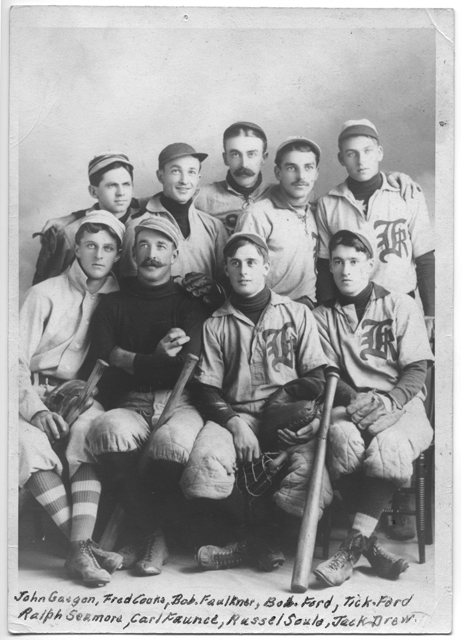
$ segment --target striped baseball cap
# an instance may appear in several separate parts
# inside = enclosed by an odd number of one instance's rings
[[[379,142],[378,132],[374,124],[369,119],[360,119],[358,120],[348,120],[343,123],[338,141],[338,145],[346,138],[354,136],[371,136]]]
[[[107,166],[115,162],[119,162],[129,166],[133,171],[133,165],[129,160],[128,156],[122,153],[104,153],[96,156],[89,162],[88,169],[88,177]]]
[[[157,212],[149,212],[149,216],[141,221],[134,229],[135,233],[135,238],[142,230],[152,230],[165,234],[175,245],[178,249],[180,234],[180,228],[173,216],[165,211],[159,211]]]
[[[80,219],[79,229],[83,225],[88,223],[97,224],[103,224],[111,228],[120,240],[122,243],[124,238],[125,227],[113,214],[105,210],[95,210]]]

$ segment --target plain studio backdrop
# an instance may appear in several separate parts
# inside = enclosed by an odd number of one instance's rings
[[[337,137],[344,119],[369,118],[377,127],[384,150],[383,169],[405,171],[422,185],[433,217],[435,174],[435,28],[348,28],[347,19],[341,29],[309,28],[309,10],[294,28],[256,27],[242,9],[238,28],[195,28],[191,8],[175,10],[176,22],[151,27],[156,9],[148,9],[150,23],[136,28],[123,27],[123,21],[115,19],[109,28],[92,27],[91,12],[84,27],[38,27],[31,25],[14,29],[12,40],[17,72],[12,78],[17,94],[18,141],[19,179],[19,286],[21,298],[31,284],[40,241],[31,237],[51,217],[61,216],[94,204],[88,193],[87,164],[94,155],[109,150],[126,152],[135,167],[135,196],[149,196],[161,190],[155,175],[159,150],[173,142],[184,141],[209,154],[202,168],[202,184],[224,178],[226,170],[222,161],[222,132],[234,120],[252,120],[263,127],[269,138],[269,158],[264,168],[265,177],[272,178],[275,149],[289,135],[304,135],[317,141],[323,152],[316,192],[322,194],[343,180],[346,174],[337,159]]]

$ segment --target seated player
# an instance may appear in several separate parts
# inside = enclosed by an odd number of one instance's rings
[[[74,212],[66,216],[49,220],[42,230],[42,246],[35,273],[33,284],[40,282],[47,278],[59,275],[70,265],[74,258],[73,250],[75,234],[79,226],[79,222],[85,215],[101,209],[112,213],[124,226],[132,215],[140,210],[140,203],[132,197],[133,187],[133,166],[128,157],[122,153],[106,153],[95,156],[89,163],[88,168],[89,185],[88,190],[91,197],[98,200],[92,207]]]
[[[265,182],[261,170],[268,156],[266,135],[261,127],[254,123],[241,121],[232,124],[223,133],[223,162],[229,168],[225,179],[201,187],[194,201],[197,208],[218,218],[224,225],[229,234],[233,233],[239,214],[252,204],[266,197],[270,186]]]
[[[213,504],[231,518],[235,527],[244,529],[244,539],[225,547],[203,546],[198,553],[198,564],[205,569],[226,568],[254,560],[267,571],[278,567],[284,560],[277,541],[269,534],[271,528],[265,511],[254,514],[255,520],[249,529],[244,523],[244,499],[234,483],[234,464],[251,464],[261,458],[261,441],[265,428],[262,416],[267,399],[286,383],[302,378],[313,398],[323,393],[324,384],[323,369],[325,358],[320,345],[313,315],[307,307],[271,291],[264,283],[270,268],[267,245],[261,237],[252,233],[236,233],[229,238],[224,251],[226,272],[229,277],[233,291],[229,299],[204,324],[202,354],[196,373],[196,403],[207,422],[197,439],[180,483],[187,499],[194,499],[195,509]],[[278,432],[278,447],[291,447],[288,475],[284,485],[274,497],[275,503],[296,516],[302,515],[306,488],[314,450],[313,428],[310,424],[295,433],[288,430]],[[324,505],[331,498],[331,494],[323,498]],[[328,492],[329,483],[326,477],[325,496]]]
[[[380,517],[396,489],[404,485],[412,476],[413,462],[431,443],[433,432],[426,415],[423,402],[427,363],[434,361],[425,330],[424,319],[415,301],[405,294],[390,292],[371,280],[374,267],[373,248],[368,238],[356,232],[341,230],[334,234],[329,243],[330,266],[337,289],[336,296],[314,310],[323,349],[329,362],[341,370],[341,379],[338,387],[329,435],[329,470],[332,481],[339,481],[339,488],[354,499],[353,510],[355,514],[351,530],[336,554],[313,571],[318,579],[330,586],[338,586],[352,576],[354,566],[363,553],[378,576],[394,580],[408,568],[408,562],[385,551],[377,541],[374,531]]]
[[[49,410],[44,402],[47,393],[63,382],[77,378],[88,350],[88,326],[93,313],[103,295],[118,290],[118,284],[111,272],[114,262],[119,259],[124,227],[110,212],[96,211],[87,215],[81,222],[75,237],[75,262],[61,275],[47,280],[32,287],[27,294],[20,312],[19,409],[19,487],[26,487],[46,510],[59,528],[70,541],[70,550],[65,565],[69,577],[79,579],[91,586],[102,586],[110,581],[110,575],[121,563],[122,559],[116,554],[103,553],[91,539],[96,518],[101,488],[95,469],[95,460],[85,445],[85,437],[92,421],[104,411],[97,401],[82,414],[70,428],[59,414]],[[67,495],[62,478],[63,466],[54,449],[55,443],[67,442],[65,454],[69,467],[71,498]]]
[[[273,187],[268,196],[252,206],[240,215],[236,227],[236,231],[255,232],[264,238],[268,246],[271,268],[267,280],[267,285],[278,294],[287,296],[295,300],[303,298],[312,309],[315,301],[317,247],[318,235],[314,212],[311,207],[310,202],[312,191],[319,173],[320,149],[316,143],[303,136],[287,138],[277,149],[275,160],[275,175],[279,183],[277,187]]]
[[[168,556],[164,535],[161,529],[163,500],[176,487],[180,496],[178,481],[197,435],[203,426],[202,418],[189,401],[187,388],[180,399],[171,418],[156,432],[149,454],[150,460],[146,480],[137,472],[140,454],[168,399],[181,371],[186,353],[200,354],[201,329],[207,315],[198,301],[189,297],[173,279],[171,273],[178,256],[181,230],[168,213],[147,216],[136,226],[133,253],[138,275],[122,280],[120,292],[106,296],[93,317],[91,328],[91,343],[87,364],[89,370],[99,357],[111,364],[99,382],[99,400],[108,411],[94,422],[87,439],[92,454],[98,459],[104,483],[121,504],[136,531],[136,540],[122,551],[124,568],[132,567],[136,576],[159,575]]]
[[[347,121],[343,124],[338,141],[339,149],[338,158],[341,165],[345,167],[348,174],[346,181],[334,188],[318,201],[317,218],[319,238],[318,271],[318,298],[321,303],[334,295],[334,285],[329,268],[329,241],[336,232],[343,229],[349,229],[366,235],[372,244],[376,260],[374,282],[392,291],[413,295],[418,287],[430,332],[435,311],[435,295],[434,238],[424,197],[420,191],[415,191],[412,198],[405,199],[384,173],[380,172],[380,164],[383,158],[383,149],[380,145],[377,129],[368,119]]]

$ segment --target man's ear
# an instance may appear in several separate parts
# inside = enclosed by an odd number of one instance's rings
[[[379,161],[381,162],[383,160],[384,154],[383,147],[379,145],[378,147],[379,153]]]
[[[270,270],[270,263],[268,259],[264,264],[264,275],[267,276]]]
[[[160,169],[156,171],[156,175],[158,180],[162,185],[163,183],[163,171],[164,170]]]
[[[329,261],[329,268],[330,272],[333,272],[332,265],[332,261],[330,256]]]
[[[274,173],[277,180],[278,181],[280,182],[280,175],[281,171],[279,167],[276,164],[274,167]]]
[[[228,163],[227,158],[225,150],[222,154],[224,164],[226,165],[224,166],[229,166]]]
[[[340,150],[337,155],[339,161],[342,166],[345,166],[344,162],[342,158],[342,153]]]
[[[227,262],[227,258],[225,258],[225,261],[223,267],[224,265],[224,270],[227,277],[229,277]]]
[[[74,254],[76,257],[80,257],[80,248],[78,244],[74,243],[74,248],[73,246]]]
[[[116,256],[114,260],[114,263],[120,260],[122,254],[122,250],[121,247],[118,251]]]
[[[95,186],[90,184],[88,187],[89,194],[95,199],[97,200],[98,198],[97,189]]]
[[[172,257],[171,264],[174,264],[177,260],[179,253],[178,249],[175,249],[173,252]]]
[[[261,163],[261,165],[264,165],[267,159],[269,154],[268,155],[268,151],[267,151],[263,153],[263,159]]]
[[[133,259],[136,261],[136,253],[135,249],[136,241],[136,237],[135,239],[132,246],[131,251]]]
[[[368,263],[368,271],[370,275],[370,277],[374,270],[375,264],[374,258],[371,258]]]

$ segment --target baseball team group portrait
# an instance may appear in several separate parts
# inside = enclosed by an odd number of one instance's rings
[[[355,15],[331,28],[308,11],[244,10],[90,8],[22,7],[13,15],[14,133],[17,137],[19,288],[16,340],[17,402],[9,463],[17,491],[17,572],[10,567],[12,606],[9,629],[17,632],[214,633],[296,633],[360,631],[416,633],[430,627],[440,549],[437,537],[437,437],[435,427],[436,262],[448,259],[436,246],[436,61],[437,36],[420,15],[391,10],[373,25]],[[449,618],[432,621],[441,630]]]

